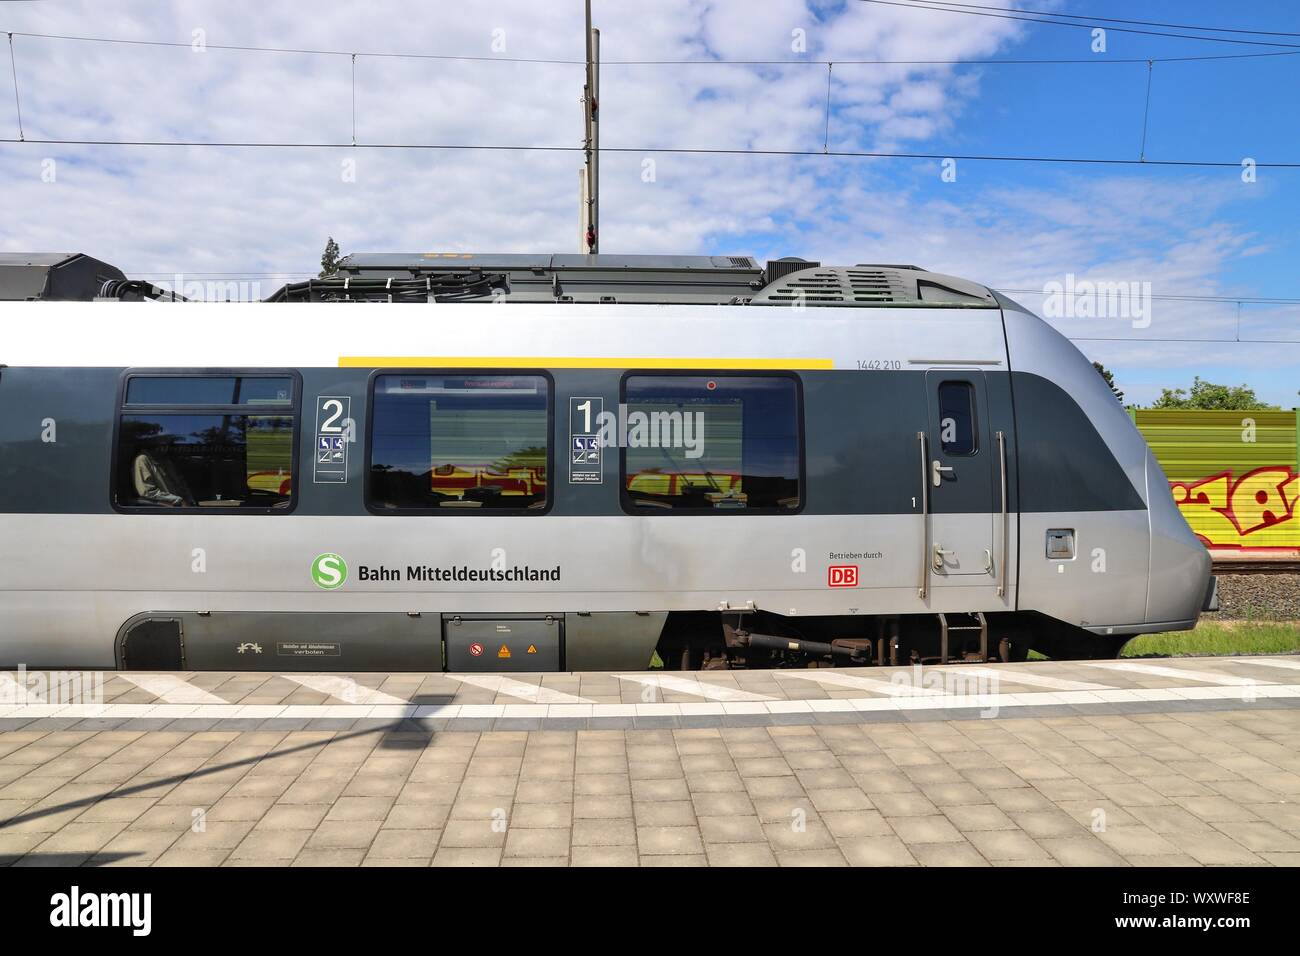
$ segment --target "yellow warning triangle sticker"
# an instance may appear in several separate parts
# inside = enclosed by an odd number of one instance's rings
[[[535,645],[530,644],[527,650],[527,654],[536,654],[538,653],[537,649]]]
[[[502,644],[497,654],[498,658],[510,658],[511,654],[510,650],[507,645]]]

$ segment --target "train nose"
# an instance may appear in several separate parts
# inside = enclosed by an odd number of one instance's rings
[[[1212,591],[1211,555],[1192,531],[1172,498],[1168,483],[1154,458],[1150,457],[1148,463],[1148,501],[1151,526],[1151,543],[1147,622],[1178,624],[1190,628],[1203,610],[1208,610],[1212,595],[1217,603],[1217,592]]]

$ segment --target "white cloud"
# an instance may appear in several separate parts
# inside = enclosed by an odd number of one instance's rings
[[[1243,191],[1233,176],[1066,173],[978,178],[964,162],[957,183],[939,188],[939,164],[885,165],[868,161],[608,152],[602,160],[602,248],[611,252],[795,254],[828,262],[910,262],[1009,288],[1038,289],[1065,276],[1150,281],[1156,294],[1238,294],[1220,283],[1225,264],[1259,252],[1267,239],[1241,230],[1228,214],[1234,203],[1269,199],[1266,184]],[[313,271],[326,235],[336,236],[347,251],[577,251],[577,152],[40,147],[0,146],[5,215],[0,220],[0,248],[86,251],[138,274]],[[785,0],[734,3],[664,0],[655,4],[596,3],[605,60],[796,60],[791,31],[806,30],[809,60],[834,60],[830,146],[847,149],[935,149],[932,138],[960,143],[961,119],[980,98],[982,71],[953,65],[850,65],[851,59],[928,60],[1023,55],[1024,24],[980,17],[945,16],[857,2],[833,6]],[[121,138],[350,143],[352,124],[351,58],[50,41],[19,36],[16,45],[24,123],[29,138]],[[510,57],[581,60],[583,49],[581,4],[495,3],[318,2],[310,7],[249,2],[121,2],[107,18],[100,2],[65,0],[57,3],[3,4],[3,28],[20,31],[189,41],[201,29],[208,43],[492,56],[496,38]],[[366,57],[357,61],[356,127],[361,142],[580,145],[581,65]],[[609,61],[602,71],[602,145],[821,150],[826,134],[826,69],[814,64],[621,66]],[[1222,336],[1226,325],[1222,306],[1160,303],[1147,336]],[[1097,345],[1125,362],[1197,367],[1205,348]],[[1293,312],[1253,315],[1247,333],[1264,338],[1296,327]],[[7,71],[0,70],[0,128],[17,129]],[[1281,367],[1294,354],[1243,349],[1242,364]],[[57,160],[57,182],[42,182],[42,159]],[[344,161],[355,161],[356,182],[344,181]],[[654,182],[644,182],[645,160],[654,161]]]

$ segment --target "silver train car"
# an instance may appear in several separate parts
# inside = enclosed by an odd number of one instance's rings
[[[1113,657],[1134,634],[1191,628],[1216,599],[1209,557],[1174,505],[1161,468],[1105,382],[1071,343],[1020,305],[978,284],[906,265],[827,266],[798,259],[431,254],[349,256],[337,277],[286,286],[264,302],[161,304],[162,291],[83,256],[8,257],[23,290],[0,308],[0,667],[131,669],[517,671],[854,665],[1023,658],[1031,648],[1053,657]]]

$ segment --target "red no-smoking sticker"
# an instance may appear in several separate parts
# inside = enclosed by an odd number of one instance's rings
[[[476,657],[482,655],[484,651],[483,645],[479,643],[472,643],[469,647],[469,651],[471,655]]]
[[[829,566],[828,571],[828,587],[858,587],[858,565],[842,565],[840,566]]]

